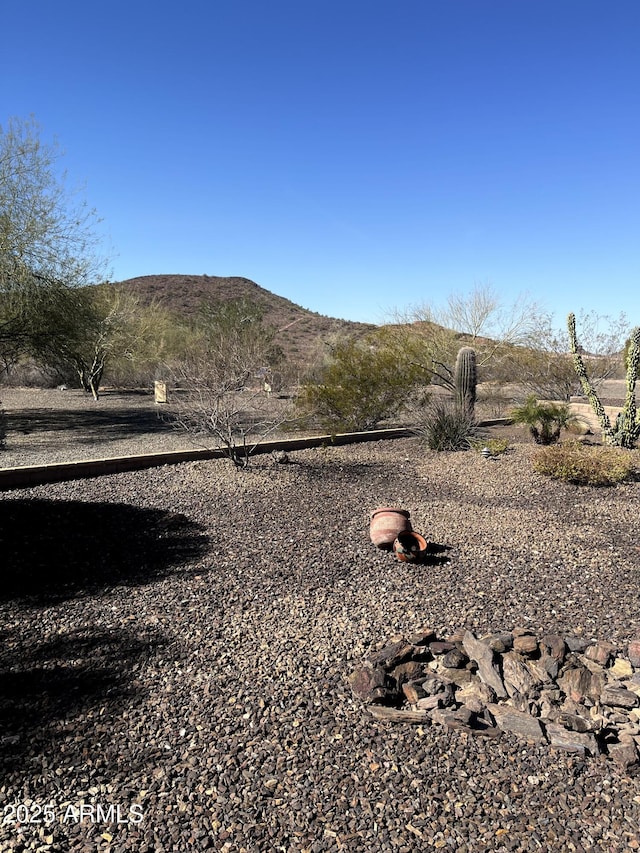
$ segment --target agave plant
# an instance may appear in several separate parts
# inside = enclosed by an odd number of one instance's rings
[[[559,439],[561,430],[576,427],[581,423],[580,417],[571,412],[569,404],[565,403],[539,402],[534,393],[527,398],[524,404],[513,409],[510,413],[510,417],[514,423],[528,426],[535,442],[542,445],[548,445],[556,443]]]

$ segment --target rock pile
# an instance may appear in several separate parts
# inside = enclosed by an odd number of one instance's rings
[[[348,677],[353,693],[367,704],[369,712],[378,719],[427,724],[432,722],[483,737],[497,737],[507,731],[528,742],[548,742],[551,747],[594,756],[605,753],[625,771],[634,772],[640,768],[640,638],[629,641],[626,651],[604,641],[594,641],[575,636],[545,635],[540,639],[524,627],[479,638],[466,629],[440,640],[432,629],[422,628],[413,635],[395,637],[379,651],[373,653]]]

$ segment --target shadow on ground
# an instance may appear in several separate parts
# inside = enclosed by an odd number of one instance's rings
[[[88,750],[93,741],[107,745],[113,736],[114,720],[125,708],[129,711],[144,699],[146,692],[136,684],[139,671],[165,641],[160,633],[148,631],[142,636],[120,629],[85,628],[60,634],[50,641],[35,641],[17,631],[3,631],[0,659],[0,765],[7,769],[29,763],[47,761],[47,755],[64,764],[63,753]],[[66,741],[70,746],[58,746]]]
[[[0,600],[16,600],[26,605],[54,603],[116,585],[134,586],[151,582],[195,560],[205,552],[209,541],[202,527],[181,514],[120,504],[32,499],[6,500],[2,501],[0,515],[0,552],[2,556],[2,581],[0,585]]]
[[[36,409],[10,411],[7,416],[7,428],[9,433],[13,432],[27,434],[62,431],[75,439],[80,438],[89,442],[113,440],[151,433],[174,433],[176,428],[164,411],[140,408],[93,408],[88,404],[86,409]]]

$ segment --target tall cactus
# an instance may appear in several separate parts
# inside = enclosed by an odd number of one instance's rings
[[[591,405],[600,423],[605,443],[631,449],[640,436],[640,421],[637,414],[635,396],[635,388],[640,362],[640,327],[634,328],[631,335],[627,358],[626,384],[627,388],[625,403],[613,426],[587,374],[585,365],[579,350],[576,331],[575,314],[569,313],[568,320],[569,341],[575,369],[583,390]]]
[[[473,416],[476,399],[477,378],[476,354],[474,349],[470,347],[462,347],[458,352],[455,365],[454,378],[455,393],[458,406],[469,415]]]

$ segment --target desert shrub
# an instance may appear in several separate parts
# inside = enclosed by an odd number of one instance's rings
[[[614,447],[585,445],[577,441],[572,441],[544,448],[538,452],[533,462],[534,470],[553,478],[580,485],[613,485],[630,478],[636,468],[633,456],[626,450]]]
[[[488,439],[477,438],[470,441],[472,448],[478,452],[481,452],[486,446],[494,457],[503,453],[509,448],[509,442],[505,439],[490,438]]]
[[[317,420],[326,428],[337,431],[357,431],[374,429],[383,421],[390,418],[424,398],[424,387],[430,380],[430,375],[412,361],[406,352],[391,345],[380,334],[372,334],[358,340],[352,338],[339,340],[332,346],[329,358],[321,367],[314,381],[307,381],[302,387],[296,406],[303,417]]]
[[[511,411],[510,416],[514,423],[528,426],[530,432],[536,443],[544,445],[554,444],[559,440],[562,429],[576,430],[581,422],[580,418],[571,411],[568,403],[539,402],[534,393],[527,398],[524,404],[515,408]]]
[[[472,415],[465,409],[448,400],[439,399],[434,401],[426,407],[421,424],[415,427],[415,431],[425,442],[430,450],[443,451],[449,451],[468,450],[472,445],[472,441],[478,437],[478,426]]]

